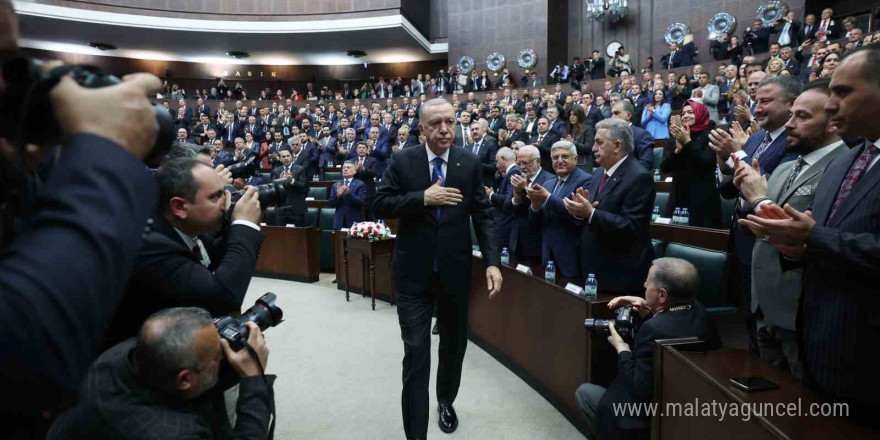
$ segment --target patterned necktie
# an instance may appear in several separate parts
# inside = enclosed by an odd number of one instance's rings
[[[755,160],[760,160],[761,155],[765,152],[772,143],[772,139],[770,134],[771,133],[767,132],[762,142],[757,149],[752,158]]]
[[[544,135],[539,135],[537,142],[537,145],[541,145],[542,141],[544,137]]]
[[[442,157],[437,157],[433,160],[432,183],[436,183],[440,177],[441,179],[442,177],[444,185],[446,180],[442,168],[444,161]],[[432,267],[434,272],[438,272],[438,260],[435,254]],[[439,222],[441,212],[441,208],[437,207],[436,211],[436,215]]]
[[[869,165],[880,150],[877,146],[870,144],[864,150],[854,163],[845,178],[833,203],[829,219],[833,218],[839,206],[848,196],[851,191],[867,169]]]
[[[608,179],[608,174],[604,173],[602,178],[600,181],[599,186],[598,186],[596,195],[593,197],[598,197],[599,193],[600,195]]]
[[[561,189],[565,182],[560,178],[558,176],[557,179],[554,189],[552,193],[554,195]]]
[[[780,195],[786,193],[792,185],[796,179],[802,168],[806,163],[802,156],[799,156],[796,163],[793,168],[786,182]]]
[[[472,150],[475,155],[478,155],[479,153],[480,143],[475,143],[473,146]]]
[[[210,259],[207,254],[204,248],[201,244],[201,240],[198,238],[194,238],[194,245],[192,249],[193,253],[200,259],[201,264],[205,267],[209,267],[210,263]]]

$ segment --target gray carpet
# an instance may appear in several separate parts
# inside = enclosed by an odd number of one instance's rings
[[[274,291],[285,314],[285,322],[265,332],[270,351],[268,371],[279,376],[275,386],[277,413],[276,439],[404,439],[400,408],[402,346],[395,308],[384,302],[378,302],[376,311],[371,311],[369,298],[353,295],[347,304],[343,292],[331,287],[332,274],[323,274],[320,283],[308,284],[260,278],[252,279],[245,304],[248,308],[263,292]],[[442,433],[437,426],[436,408],[432,403],[429,438],[530,440],[539,439],[584,439],[582,435],[541,396],[505,367],[474,344],[469,343],[464,362],[462,384],[455,406],[460,422],[458,430],[451,435]],[[438,340],[434,335],[432,342],[432,359],[431,398],[433,402]]]

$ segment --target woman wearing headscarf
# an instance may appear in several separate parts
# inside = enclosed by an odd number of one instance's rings
[[[689,215],[689,225],[710,228],[721,228],[721,208],[720,195],[715,182],[716,155],[709,145],[708,136],[715,124],[709,118],[709,112],[706,106],[693,100],[688,100],[682,108],[680,120],[673,118],[669,127],[670,141],[667,145],[661,165],[661,172],[673,175],[672,187],[663,217],[670,218],[676,208],[687,208]]]

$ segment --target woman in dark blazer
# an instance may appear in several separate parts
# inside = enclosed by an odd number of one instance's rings
[[[673,175],[672,186],[664,217],[671,218],[676,207],[687,208],[689,215],[689,225],[710,228],[721,228],[721,204],[715,178],[716,156],[714,152],[709,146],[708,136],[715,124],[710,120],[707,106],[689,99],[682,108],[680,123],[673,119],[670,125],[670,141],[667,146],[660,168],[661,172]]]
[[[478,91],[487,91],[492,89],[492,83],[490,79],[486,70],[482,70],[478,82]]]
[[[673,111],[681,110],[686,101],[690,99],[692,90],[690,84],[687,74],[682,73],[678,79],[675,87],[668,92],[672,95],[671,107]]]
[[[575,145],[578,155],[577,167],[592,174],[594,161],[592,150],[595,134],[594,129],[585,123],[586,118],[584,109],[579,105],[575,105],[568,111],[567,115],[565,135],[563,139],[573,143]]]

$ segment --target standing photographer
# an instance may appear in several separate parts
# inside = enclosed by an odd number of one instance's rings
[[[0,163],[3,252],[0,263],[0,379],[5,384],[0,413],[4,422],[4,435],[39,437],[40,425],[58,407],[65,405],[98,353],[98,345],[128,278],[140,246],[142,232],[157,197],[156,185],[142,160],[152,152],[159,125],[148,98],[162,88],[160,80],[149,74],[128,75],[120,85],[86,90],[66,75],[39,103],[52,110],[56,118],[43,131],[58,130],[65,140],[59,150],[52,170],[40,185],[26,223],[20,223],[17,237],[11,237],[26,198],[25,142],[13,145],[15,135],[0,131]],[[15,52],[18,28],[10,1],[0,0],[0,52],[4,69]],[[0,81],[0,107],[4,112],[4,122],[33,124],[29,114],[11,106],[7,94],[15,93],[7,77]]]
[[[650,403],[652,396],[652,364],[653,344],[654,340],[695,337],[705,341],[707,349],[720,348],[720,340],[714,322],[696,298],[700,285],[699,275],[695,267],[687,261],[675,258],[661,258],[654,260],[644,284],[646,291],[644,299],[633,296],[618,297],[609,302],[608,307],[614,309],[629,305],[647,321],[637,331],[633,348],[618,334],[613,322],[609,324],[608,340],[618,352],[617,361],[618,375],[607,389],[593,384],[582,384],[575,393],[578,403],[592,431],[589,439],[648,438],[650,434],[650,417],[645,414],[617,414],[612,407],[631,404]]]
[[[115,316],[104,345],[108,347],[133,336],[147,317],[154,312],[168,307],[202,307],[215,316],[239,311],[257,262],[259,249],[264,237],[259,225],[262,215],[256,189],[252,186],[247,188],[232,210],[227,236],[214,234],[224,227],[232,196],[225,191],[221,178],[210,165],[192,158],[180,158],[167,161],[156,173],[160,188],[158,214],[153,218],[151,231],[146,234],[128,288]]]

